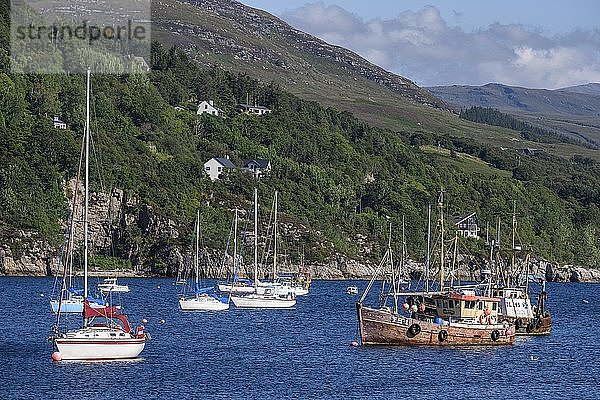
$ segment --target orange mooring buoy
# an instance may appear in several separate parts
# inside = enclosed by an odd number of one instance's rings
[[[53,352],[51,358],[52,356],[52,360],[58,362],[62,360],[62,357],[60,352],[56,351],[57,352]]]

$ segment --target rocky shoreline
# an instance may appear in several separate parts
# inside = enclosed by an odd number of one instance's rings
[[[0,243],[0,276],[51,276],[55,274],[58,263],[58,250],[47,241],[35,239],[33,235],[22,232],[17,247],[14,242]],[[375,263],[357,261],[337,253],[333,258],[322,263],[306,264],[305,269],[314,280],[369,280],[377,267]],[[600,283],[600,270],[573,265],[558,265],[543,261],[539,261],[534,269],[533,273],[544,277],[549,282],[581,282]],[[166,267],[159,269],[155,268],[126,270],[98,270],[90,271],[91,276],[105,277],[109,276],[130,277],[173,277],[177,275],[178,268],[184,268],[184,256],[180,250],[173,249],[166,254]],[[457,278],[466,281],[476,281],[480,278],[478,269],[462,268],[457,273]],[[415,262],[408,262],[409,275],[417,280],[420,276],[423,269],[422,264]],[[221,278],[224,274],[221,267],[215,264],[206,271],[208,278]],[[212,259],[221,260],[223,255],[216,251],[207,249],[212,255]],[[248,275],[243,267],[240,275]],[[231,259],[226,263],[231,265]]]

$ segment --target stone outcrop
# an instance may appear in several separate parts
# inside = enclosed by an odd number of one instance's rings
[[[11,237],[3,239],[0,243],[0,275],[21,276],[41,276],[52,275],[55,267],[58,263],[58,257],[56,248],[46,241],[41,239],[37,238],[34,232],[16,231],[11,233]]]

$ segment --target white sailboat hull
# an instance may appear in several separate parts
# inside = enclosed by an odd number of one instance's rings
[[[296,303],[296,298],[289,299],[273,297],[267,297],[259,295],[251,295],[245,296],[232,296],[231,299],[234,303],[237,308],[289,308],[294,307]]]
[[[224,303],[212,297],[208,296],[199,296],[199,297],[188,299],[180,299],[179,302],[180,308],[185,311],[218,311],[225,310],[229,309],[229,303]]]
[[[69,332],[62,337],[54,339],[57,349],[61,356],[62,360],[109,360],[132,359],[137,358],[144,348],[146,340],[145,337],[137,338],[128,333],[124,333],[122,330],[109,328],[95,328],[83,328],[77,331]]]
[[[98,289],[102,292],[111,292],[126,293],[130,292],[129,286],[125,285],[104,285],[104,287],[101,283],[99,286],[98,284]]]
[[[296,296],[301,296],[308,295],[309,291],[309,290],[302,287],[293,287],[293,290]]]
[[[237,285],[233,286],[230,284],[218,284],[218,287],[219,291],[226,293],[244,293],[248,294],[253,293],[255,292],[255,288],[252,286],[239,286]]]

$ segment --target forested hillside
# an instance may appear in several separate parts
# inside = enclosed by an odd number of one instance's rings
[[[320,262],[340,253],[356,259],[377,259],[385,243],[388,217],[394,223],[394,243],[399,243],[401,220],[406,217],[409,250],[414,258],[423,258],[427,203],[435,203],[440,189],[445,190],[448,216],[477,211],[481,224],[494,223],[499,216],[505,224],[502,233],[508,239],[513,200],[517,203],[520,239],[540,255],[559,262],[595,265],[600,261],[598,234],[600,219],[600,166],[586,157],[574,157],[568,162],[546,154],[535,157],[518,156],[515,152],[421,128],[397,132],[372,127],[349,114],[295,97],[274,84],[262,83],[249,76],[231,73],[217,68],[205,69],[187,59],[182,50],[154,45],[151,73],[125,76],[95,75],[93,79],[93,142],[92,183],[95,190],[123,189],[129,197],[176,221],[182,231],[190,230],[195,210],[200,207],[210,245],[222,246],[235,205],[249,210],[253,187],[257,184],[264,204],[268,204],[275,189],[281,193],[281,208],[284,223],[306,227],[296,239],[288,238],[290,248],[303,248],[308,262]],[[36,231],[58,243],[67,212],[64,183],[76,173],[84,119],[85,77],[76,75],[13,75],[8,69],[4,20],[3,14],[0,86],[0,227],[5,238],[16,228]],[[273,172],[257,182],[250,173],[234,172],[214,184],[205,176],[203,162],[214,156],[228,156],[238,165],[243,158],[271,159]],[[226,112],[227,118],[195,115],[197,101],[211,99]],[[260,117],[236,113],[235,106],[249,100],[270,108],[274,113]],[[129,228],[119,235],[129,242],[145,241],[139,230]],[[55,129],[47,116],[56,113],[69,125],[67,130]],[[365,235],[376,247],[365,255],[356,235]],[[472,247],[485,253],[482,241]],[[176,239],[188,243],[187,236]]]

